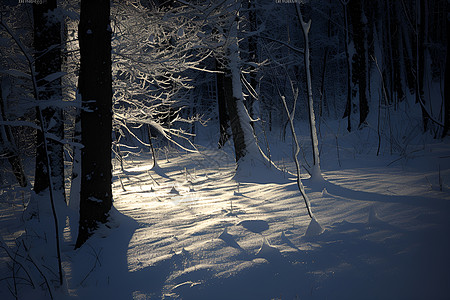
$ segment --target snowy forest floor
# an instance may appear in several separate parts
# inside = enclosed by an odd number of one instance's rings
[[[319,236],[305,236],[310,220],[292,175],[286,174],[284,178],[274,178],[276,183],[259,183],[254,180],[236,182],[233,178],[235,166],[230,145],[221,150],[206,147],[199,153],[188,153],[172,150],[158,157],[158,168],[152,169],[151,155],[145,153],[125,159],[123,172],[116,163],[114,170],[114,198],[113,225],[120,225],[98,233],[82,248],[74,251],[70,228],[65,228],[63,262],[68,292],[56,298],[67,299],[448,299],[450,292],[450,146],[447,140],[419,147],[413,157],[385,156],[363,153],[347,155],[342,151],[339,166],[332,145],[323,148],[322,163],[324,182],[311,182],[305,173],[303,181],[315,215],[325,231]],[[14,203],[1,201],[0,234],[11,243],[20,233],[19,222],[22,204],[18,195]],[[283,168],[291,171],[290,148],[273,153],[275,161]],[[11,277],[6,254],[0,249],[0,279]],[[13,299],[4,280],[0,280],[0,299]],[[24,286],[21,299],[49,299],[43,291],[41,296],[35,292],[31,298]],[[439,184],[439,172],[441,177],[442,189]]]

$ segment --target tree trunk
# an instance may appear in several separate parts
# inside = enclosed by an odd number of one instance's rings
[[[329,110],[325,95],[325,84],[326,72],[327,62],[329,54],[329,47],[327,44],[325,47],[323,59],[323,67],[321,77],[320,99],[319,106],[319,134],[320,132],[320,122],[323,115],[323,110],[325,106],[327,109],[328,115],[329,117]],[[328,13],[327,30],[327,38],[331,40],[331,17],[332,11],[331,6]],[[330,1],[330,6],[331,4],[331,0]]]
[[[238,37],[238,32],[239,14],[238,16],[239,6],[236,9],[236,17],[231,25],[229,37],[228,54],[228,66],[231,73],[232,97],[227,97],[227,104],[228,115],[230,119],[230,124],[232,132],[235,151],[235,155],[238,171],[243,158],[249,155],[251,160],[257,159],[261,159],[264,163],[268,162],[268,158],[264,157],[259,148],[256,141],[248,112],[244,104],[244,98],[241,80],[240,59]],[[238,1],[236,5],[241,5]]]
[[[391,5],[391,9],[392,13],[390,15],[392,16],[391,21],[391,40],[393,56],[393,86],[395,94],[394,101],[395,107],[397,107],[399,102],[403,99],[405,95],[404,90],[404,76],[402,72],[402,68],[403,54],[400,27],[401,29],[400,22],[401,22],[400,17],[401,16],[399,8],[400,4],[398,1],[394,1]]]
[[[353,31],[353,39],[356,53],[353,55],[352,81],[358,85],[359,105],[360,118],[359,119],[359,127],[361,127],[365,122],[369,112],[368,97],[368,62],[367,35],[367,19],[364,12],[362,1],[352,1],[349,6],[349,10]]]
[[[5,154],[12,168],[13,173],[21,187],[27,187],[27,180],[23,166],[22,162],[17,152],[13,136],[10,127],[6,125],[0,125],[0,157]],[[0,122],[8,121],[6,115],[1,82],[0,83]]]
[[[43,4],[33,4],[35,62],[36,78],[38,85],[39,100],[47,102],[41,104],[42,120],[37,112],[38,121],[42,123],[44,129],[58,139],[62,140],[64,136],[63,110],[57,105],[62,102],[61,75],[61,57],[60,53],[61,37],[61,23],[57,19],[49,16],[57,7],[57,0],[50,0]],[[49,163],[51,167],[53,184],[57,197],[65,198],[63,142],[50,139],[47,141],[50,160]],[[48,170],[46,163],[46,156],[43,139],[44,139],[44,133],[38,130],[37,135],[36,164],[34,190],[36,193],[40,193],[49,187]]]
[[[311,24],[311,19],[308,23],[304,22],[300,6],[299,4],[296,5],[297,13],[298,17],[301,24],[304,40],[304,60],[306,75],[307,84],[308,104],[309,115],[310,131],[311,140],[312,144],[313,156],[313,169],[311,173],[312,177],[317,179],[322,177],[320,167],[320,163],[318,145],[318,138],[316,128],[314,109],[314,105],[312,89],[311,69],[310,62],[309,34]]]
[[[415,66],[414,59],[413,42],[411,42],[411,34],[409,29],[408,31],[407,20],[404,20],[410,18],[408,13],[405,7],[403,7],[403,13],[401,19],[404,21],[401,21],[401,33],[402,39],[403,59],[403,63],[405,70],[405,76],[406,84],[411,94],[415,93],[415,75],[414,64]]]
[[[112,204],[112,192],[111,187],[112,175],[111,150],[112,142],[111,138],[112,132],[112,91],[111,56],[110,0],[104,0],[91,1],[87,0],[81,0],[81,7],[79,28],[80,62],[79,88],[82,101],[81,122],[81,137],[83,145],[81,160],[81,179],[79,232],[75,247],[80,247],[93,233],[98,227],[100,223],[107,223]]]
[[[424,132],[428,130],[429,124],[429,117],[427,112],[425,108],[426,103],[424,95],[424,81],[425,59],[425,31],[426,9],[426,5],[425,0],[418,0],[418,6],[416,9],[417,16],[416,17],[416,30],[417,34],[416,41],[417,56],[416,69],[416,103],[422,102],[421,108],[422,110],[423,130]]]
[[[447,135],[450,128],[450,54],[450,36],[447,36],[446,62],[445,64],[444,85],[444,127],[442,137],[444,137]],[[450,33],[450,19],[448,18],[447,17],[446,25],[447,29],[447,33]]]
[[[219,62],[216,60],[216,70],[222,73],[216,73],[216,82],[218,107],[219,123],[219,131],[220,135],[218,144],[219,148],[223,147],[230,137],[229,130],[229,117],[227,111],[227,107],[226,103],[230,101],[232,97],[232,85],[231,81],[230,72],[227,72],[225,68],[221,67]]]
[[[341,0],[342,6],[343,6],[344,16],[345,46],[346,57],[347,67],[347,96],[346,107],[344,113],[343,118],[347,117],[347,129],[350,133],[352,128],[351,124],[352,104],[352,90],[351,86],[352,78],[352,74],[351,61],[349,49],[349,31],[347,11],[347,7],[349,0]]]
[[[248,150],[247,148],[245,134],[253,131],[250,130],[246,132],[244,127],[251,126],[243,120],[243,116],[246,112],[243,100],[243,95],[240,74],[240,63],[238,37],[238,15],[231,26],[229,37],[230,44],[228,48],[228,66],[231,73],[232,97],[227,97],[227,101],[226,103],[231,126],[235,151],[235,157],[237,164],[247,154]]]
[[[249,75],[250,79],[250,87],[254,90],[250,92],[250,96],[248,98],[248,111],[251,119],[255,119],[253,108],[255,99],[252,95],[257,88],[257,81],[256,76],[257,76],[255,67],[251,66]],[[247,5],[248,3],[249,16],[250,32],[253,32],[257,30],[256,13],[255,0],[248,0]],[[257,37],[252,35],[248,39],[249,61],[256,63],[258,59],[257,58]],[[250,124],[253,126],[253,123]]]

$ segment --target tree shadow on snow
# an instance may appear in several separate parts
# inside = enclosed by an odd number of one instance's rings
[[[138,227],[138,223],[130,217],[122,214],[113,207],[110,213],[110,222],[106,225],[102,225],[92,237],[81,247],[75,251],[72,260],[72,264],[71,285],[75,287],[77,293],[76,298],[81,299],[129,299],[132,292],[133,287],[128,275],[128,262],[127,255],[129,243],[135,231]]]
[[[327,180],[322,181],[319,183],[313,183],[308,180],[303,180],[305,185],[313,190],[322,192],[324,188],[329,195],[333,197],[338,197],[355,200],[388,203],[393,203],[402,204],[420,207],[424,207],[442,210],[450,210],[450,202],[444,199],[435,198],[420,196],[387,195],[362,191],[357,191],[338,185]]]
[[[450,266],[447,254],[450,250],[450,243],[446,237],[450,232],[447,222],[436,228],[427,228],[411,231],[402,230],[384,222],[368,223],[352,223],[345,221],[334,224],[320,236],[306,239],[303,241],[319,245],[305,254],[312,273],[316,274],[320,288],[316,291],[321,297],[339,299],[445,299],[450,291],[450,287],[444,282],[449,282],[450,276],[447,270]]]

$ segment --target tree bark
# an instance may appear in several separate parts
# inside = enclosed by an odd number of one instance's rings
[[[227,72],[225,68],[221,67],[219,62],[216,60],[216,70],[221,72],[220,73],[216,73],[217,93],[218,108],[219,122],[219,131],[220,135],[218,145],[221,149],[230,138],[229,129],[229,118],[226,103],[230,101],[232,97],[232,86],[230,74],[229,69]]]
[[[27,187],[27,180],[23,166],[22,162],[17,152],[13,136],[10,127],[6,125],[0,125],[0,156],[5,154],[12,168],[13,173],[21,187]],[[0,83],[0,121],[8,121],[6,115],[1,82]]]
[[[425,0],[418,0],[418,6],[416,9],[417,16],[416,17],[416,29],[417,33],[416,42],[417,55],[416,78],[416,102],[419,103],[420,102],[424,105],[421,105],[422,112],[423,128],[424,132],[428,130],[429,124],[429,117],[427,112],[424,106],[426,105],[424,90],[424,81],[425,59],[425,32],[426,10],[426,5]]]
[[[323,115],[323,108],[325,107],[327,108],[328,116],[329,114],[329,110],[325,95],[325,84],[326,72],[327,62],[329,54],[329,47],[327,44],[325,47],[323,59],[323,65],[321,77],[320,99],[319,104],[319,134],[320,132],[320,121]],[[331,40],[331,15],[332,11],[331,6],[328,13],[327,30],[327,38]],[[331,0],[330,0],[330,4],[331,4]]]
[[[305,23],[302,15],[301,8],[299,4],[296,5],[297,13],[298,17],[301,25],[303,34],[305,47],[304,52],[304,60],[306,75],[307,87],[308,105],[309,115],[310,133],[312,145],[313,157],[313,170],[310,175],[314,178],[322,178],[320,164],[318,144],[318,139],[316,127],[314,108],[311,73],[310,58],[309,37],[309,33],[311,26],[311,20]]]
[[[442,135],[443,138],[447,135],[450,128],[450,54],[450,36],[447,36],[446,62],[445,65],[444,84],[445,88],[444,89],[444,127]],[[446,25],[447,29],[447,33],[450,33],[450,19],[448,18],[447,17]]]
[[[253,109],[255,98],[252,96],[253,92],[257,90],[257,76],[255,67],[251,66],[249,75],[250,79],[250,86],[253,90],[248,98],[248,111],[251,119],[255,118]],[[253,32],[257,30],[256,13],[255,0],[248,0],[247,5],[249,12],[249,16],[250,32]],[[252,35],[248,39],[249,61],[255,63],[258,61],[257,52],[257,37]],[[253,126],[253,123],[250,124]]]
[[[365,122],[369,112],[368,97],[368,60],[367,37],[367,19],[364,12],[362,1],[352,1],[349,6],[349,10],[353,31],[353,39],[356,53],[353,55],[352,80],[358,86],[359,104],[359,110],[360,114],[359,119],[359,127],[361,127]]]
[[[246,156],[248,152],[245,134],[252,134],[252,131],[250,123],[244,120],[244,115],[247,114],[243,101],[243,97],[242,86],[240,76],[240,64],[238,36],[238,21],[239,23],[238,9],[236,9],[236,18],[232,23],[229,36],[228,57],[228,65],[231,75],[232,93],[232,97],[227,97],[227,102],[226,102],[232,133],[235,151],[235,159],[238,164],[241,159]]]
[[[56,18],[52,18],[50,15],[57,7],[57,0],[50,0],[43,4],[33,4],[34,30],[35,68],[40,103],[42,114],[42,120],[37,112],[37,119],[42,124],[46,131],[61,140],[64,138],[63,110],[58,105],[62,100],[61,79],[57,72],[61,72],[61,56],[60,52],[61,38],[61,24]],[[53,185],[55,190],[60,197],[65,198],[65,194],[63,145],[61,141],[57,141],[50,139],[47,141],[50,160],[48,163],[51,165]],[[46,156],[43,139],[44,139],[44,133],[38,130],[37,135],[36,164],[34,190],[36,193],[40,193],[49,187],[48,172],[46,161]]]
[[[80,59],[81,61],[79,83],[79,88],[82,101],[81,122],[81,137],[83,145],[81,160],[80,222],[79,227],[79,232],[75,247],[80,247],[93,233],[98,227],[100,223],[107,223],[112,204],[112,192],[111,188],[112,174],[111,154],[112,138],[112,90],[111,55],[110,0],[104,0],[92,1],[88,0],[81,0],[81,8],[79,28]]]
[[[347,67],[347,96],[346,107],[344,113],[343,118],[347,118],[347,129],[350,133],[352,128],[351,124],[352,104],[352,90],[351,86],[352,78],[352,74],[351,61],[349,49],[349,32],[348,19],[347,8],[349,0],[340,0],[343,7],[344,15],[344,20],[345,42],[345,47]]]

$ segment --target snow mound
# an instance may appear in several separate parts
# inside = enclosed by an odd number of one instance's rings
[[[286,244],[292,248],[297,249],[295,250],[299,251],[301,250],[285,235],[285,231],[284,230],[281,234],[281,241],[285,244]]]
[[[179,192],[174,188],[176,187],[172,187],[172,188],[169,193],[171,194],[178,195],[179,195]]]
[[[243,183],[257,183],[261,184],[268,183],[278,183],[282,184],[287,182],[290,175],[280,169],[270,161],[266,160],[261,157],[256,157],[256,155],[247,154],[246,156],[239,161],[236,172],[233,178],[235,181]]]
[[[310,237],[320,235],[324,230],[322,226],[318,223],[315,217],[313,217],[310,222],[305,234],[305,236]]]
[[[265,237],[264,239],[263,237],[263,241],[261,246],[259,250],[257,251],[256,256],[268,258],[275,258],[281,256],[279,249],[271,245],[270,244]]]

